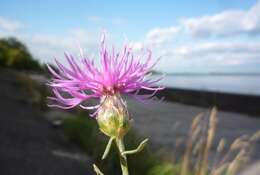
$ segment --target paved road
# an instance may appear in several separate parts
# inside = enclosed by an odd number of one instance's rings
[[[195,116],[201,112],[207,112],[209,109],[174,103],[169,102],[157,103],[146,105],[138,103],[132,100],[128,100],[130,111],[134,119],[134,126],[142,135],[147,136],[151,139],[155,146],[157,148],[165,150],[168,152],[173,152],[174,148],[177,138],[182,138],[186,136],[189,130],[192,120]],[[233,140],[242,135],[246,134],[251,135],[260,129],[260,118],[257,118],[242,114],[235,113],[229,112],[218,111],[218,119],[217,130],[214,144],[212,148],[216,148],[217,142],[220,138],[224,137],[228,143],[232,142]],[[255,146],[255,151],[252,155],[252,160],[260,160],[260,141],[258,141]]]
[[[17,86],[12,75],[1,72],[0,75],[0,140],[0,174],[3,175],[89,175],[93,174],[90,168],[90,162],[87,157],[78,150],[75,146],[70,144],[63,136],[62,131],[54,128],[44,118],[40,112],[31,105],[23,100],[25,94]]]

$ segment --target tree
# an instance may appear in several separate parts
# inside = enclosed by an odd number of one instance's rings
[[[15,38],[11,37],[12,38],[8,38],[0,39],[0,66],[17,69],[20,70],[40,70],[41,68],[39,62],[33,58],[29,51],[23,43],[19,41]]]

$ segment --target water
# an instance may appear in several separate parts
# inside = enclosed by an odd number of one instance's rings
[[[165,79],[159,83],[167,87],[196,90],[202,90],[218,92],[223,92],[240,94],[255,95],[260,95],[260,75],[166,75]]]
[[[159,83],[167,87],[196,90],[203,90],[217,92],[225,92],[239,94],[255,95],[260,96],[260,75],[166,75],[164,79]],[[42,84],[45,84],[47,80],[46,77],[39,75],[31,75],[32,79],[36,80]]]

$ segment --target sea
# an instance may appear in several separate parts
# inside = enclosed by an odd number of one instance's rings
[[[169,75],[165,75],[165,78],[158,84],[168,87],[184,89],[193,90],[201,90],[215,92],[220,92],[238,94],[252,95],[256,96],[260,96],[260,74],[248,74],[242,75],[244,74],[234,75],[225,75],[227,74],[222,75],[200,74],[196,75],[188,74],[167,74]]]
[[[166,74],[163,80],[159,82],[159,85],[162,85],[166,87],[193,90],[200,90],[214,92],[220,92],[238,94],[252,95],[256,96],[260,96],[260,74],[252,74],[254,75],[249,74],[241,75],[242,74],[236,75],[222,75],[194,74],[196,75],[190,74]],[[45,76],[34,74],[32,74],[30,78],[34,79],[43,84],[45,84],[47,80]],[[158,77],[158,75],[153,75],[154,78]]]

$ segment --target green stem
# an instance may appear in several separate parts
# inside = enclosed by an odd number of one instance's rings
[[[97,175],[104,175],[98,167],[94,164],[93,165],[94,171],[95,171]]]
[[[116,139],[116,143],[119,150],[120,162],[122,173],[122,175],[129,175],[127,162],[127,158],[126,155],[121,154],[125,151],[124,141],[123,143],[123,138],[118,138],[120,139]]]
[[[111,148],[112,143],[115,138],[113,137],[111,137],[107,145],[104,153],[103,152],[102,160],[104,160],[107,156]]]
[[[144,139],[146,140],[142,141],[136,149],[122,152],[122,156],[123,155],[135,154],[143,150],[146,145],[148,141],[148,139]]]

